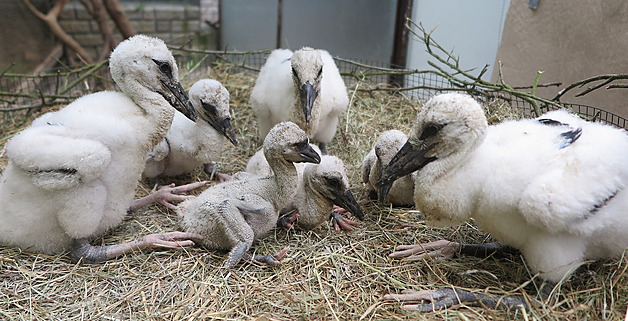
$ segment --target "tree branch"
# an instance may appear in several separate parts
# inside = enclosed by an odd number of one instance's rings
[[[110,16],[121,33],[124,38],[128,38],[136,34],[135,30],[128,19],[119,1],[117,0],[104,0],[104,4]]]
[[[606,89],[622,88],[626,88],[626,84],[610,84],[614,81],[619,80],[624,80],[628,79],[628,74],[604,74],[584,79],[570,85],[558,92],[558,94],[551,100],[559,101],[561,97],[569,91],[577,87],[582,88],[583,86],[593,82],[602,81],[601,83],[591,86],[586,89],[575,95],[575,97],[580,97],[585,95],[593,91],[606,86]]]
[[[421,24],[416,24],[412,20],[408,20],[408,27],[411,33],[416,36],[419,40],[425,44],[428,54],[438,62],[428,61],[428,65],[435,69],[434,73],[448,80],[453,88],[459,87],[461,91],[465,91],[471,94],[480,95],[485,95],[491,92],[504,92],[521,99],[531,104],[534,107],[535,115],[540,116],[541,111],[537,103],[563,108],[564,106],[554,101],[539,97],[534,94],[535,88],[546,85],[538,84],[538,79],[537,77],[530,93],[518,90],[508,85],[504,82],[500,62],[499,69],[499,83],[491,83],[480,78],[487,70],[487,65],[481,70],[478,76],[471,75],[471,70],[464,70],[460,68],[459,59],[436,42],[431,37],[434,29],[429,32],[426,31]],[[451,72],[447,71],[444,67],[453,71]]]
[[[32,13],[46,23],[54,34],[65,44],[78,54],[86,63],[90,64],[94,63],[94,61],[80,44],[62,29],[58,22],[58,18],[64,6],[69,0],[58,0],[53,8],[46,14],[44,14],[34,7],[30,1],[31,0],[22,0],[23,2]]]
[[[91,0],[92,15],[96,21],[98,25],[103,41],[103,47],[98,59],[99,62],[105,59],[111,51],[115,48],[117,44],[114,38],[114,34],[108,22],[106,9],[103,0]]]

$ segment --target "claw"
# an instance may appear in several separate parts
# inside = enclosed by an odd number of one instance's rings
[[[278,219],[277,225],[280,227],[284,228],[285,230],[289,230],[294,229],[294,225],[293,223],[297,220],[299,216],[299,212],[294,211],[292,214],[284,216]]]
[[[164,233],[150,234],[143,237],[141,241],[146,247],[144,248],[175,248],[191,246],[203,239],[203,236],[199,234],[176,231],[174,232]]]
[[[332,223],[336,231],[339,232],[342,230],[348,231],[352,231],[354,230],[352,226],[358,226],[359,222],[354,221],[343,217],[343,216],[336,212],[332,212],[331,215],[333,219],[332,218]]]
[[[195,197],[187,194],[190,191],[206,185],[207,181],[203,181],[177,186],[175,188],[175,184],[172,184],[158,187],[156,184],[150,195],[134,200],[128,210],[132,212],[156,202],[161,204],[171,209],[175,209],[177,207],[170,202],[180,202]]]
[[[290,249],[289,247],[285,247],[285,248],[278,252],[278,253],[271,255],[257,255],[245,254],[244,257],[246,259],[252,260],[272,266],[281,264],[280,260],[285,256]]]

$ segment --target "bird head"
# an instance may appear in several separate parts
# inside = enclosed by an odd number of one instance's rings
[[[418,114],[407,141],[388,164],[384,167],[376,184],[380,189],[379,201],[383,203],[394,181],[399,178],[415,171],[420,171],[427,165],[438,160],[439,166],[433,166],[437,176],[456,165],[483,141],[488,124],[482,108],[474,99],[467,95],[456,93],[449,93],[435,96],[426,102]]]
[[[320,163],[321,158],[319,154],[313,149],[305,132],[292,122],[281,122],[273,127],[266,136],[263,144],[264,154],[266,159],[279,158],[285,161],[295,163],[305,162],[312,163]]]
[[[129,97],[134,97],[139,92],[143,92],[142,88],[158,94],[177,110],[193,121],[198,117],[187,95],[180,84],[178,76],[178,68],[174,58],[163,41],[159,39],[142,35],[137,35],[123,41],[112,51],[109,62],[112,78]]]
[[[193,105],[201,119],[209,124],[217,131],[227,138],[235,146],[239,145],[235,132],[230,123],[231,117],[229,109],[229,93],[225,87],[218,81],[211,79],[201,79],[192,86],[189,91],[189,95]]]
[[[304,183],[310,186],[312,190],[331,202],[336,205],[346,209],[359,218],[363,219],[364,215],[362,210],[352,193],[349,186],[350,186],[343,162],[337,157],[326,155],[321,158],[321,163],[314,165],[309,165],[304,169],[303,176]]]
[[[311,48],[305,47],[295,51],[291,59],[291,67],[293,80],[299,97],[300,110],[303,114],[306,124],[310,123],[311,117],[316,100],[320,92],[321,82],[323,75],[323,64],[320,52]]]

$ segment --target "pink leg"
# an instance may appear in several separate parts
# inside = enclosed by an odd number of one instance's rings
[[[190,233],[175,231],[174,232],[150,234],[133,241],[115,245],[101,246],[94,246],[90,245],[87,239],[76,239],[70,254],[70,258],[73,262],[77,262],[81,259],[83,263],[96,263],[105,261],[130,252],[141,250],[163,248],[177,248],[191,246],[204,238],[200,235],[195,233]]]
[[[448,259],[453,257],[456,252],[460,250],[460,243],[452,242],[445,240],[438,240],[438,241],[420,244],[406,245],[400,245],[396,247],[395,251],[388,256],[395,258],[403,258],[407,260],[418,260],[430,257],[435,258]]]
[[[333,211],[332,211],[331,215],[333,219],[332,218],[332,223],[336,231],[339,232],[342,230],[349,231],[354,231],[353,226],[358,226],[359,222],[354,221],[347,218],[344,218],[340,213]],[[351,213],[347,212],[348,213],[348,217],[351,217]]]
[[[204,172],[210,175],[210,179],[214,179],[216,176],[221,184],[223,182],[229,181],[232,179],[230,175],[221,173],[217,170],[215,163],[211,162],[213,163],[204,164],[203,166]]]
[[[284,216],[278,219],[278,226],[284,228],[282,229],[289,230],[294,229],[294,222],[298,219],[299,215],[298,211],[294,210],[292,214]]]
[[[289,247],[286,247],[274,255],[253,255],[246,253],[244,254],[243,258],[245,259],[257,261],[272,266],[281,264],[280,260],[285,256],[290,249]]]
[[[472,306],[481,306],[493,309],[496,308],[517,309],[522,306],[528,311],[531,304],[536,305],[539,303],[535,300],[529,301],[522,295],[513,295],[495,296],[453,288],[439,288],[441,289],[414,291],[415,290],[406,290],[399,294],[386,294],[383,299],[387,301],[400,301],[403,309],[415,311],[430,312],[457,306],[461,304],[466,304]]]
[[[175,209],[177,207],[170,202],[179,202],[195,197],[187,194],[190,191],[206,185],[207,181],[203,181],[177,186],[174,184],[159,187],[159,189],[144,197],[134,200],[128,210],[132,212],[157,202],[171,209]]]

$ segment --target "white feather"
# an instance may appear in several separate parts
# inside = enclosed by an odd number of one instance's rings
[[[177,80],[177,68],[173,57],[161,40],[139,35],[122,42],[111,55],[110,64],[112,76],[123,92],[101,92],[83,96],[59,111],[48,113],[35,120],[28,128],[19,133],[6,144],[8,162],[0,183],[0,243],[44,253],[58,253],[68,249],[73,239],[98,235],[121,222],[135,194],[135,188],[143,168],[146,152],[164,136],[171,122],[174,109],[155,89],[162,86],[157,76],[159,66],[151,59],[168,62],[172,68],[172,74]]]
[[[408,140],[415,146],[436,144],[427,156],[437,158],[416,173],[415,203],[427,221],[436,225],[453,224],[473,218],[479,227],[503,243],[520,249],[533,272],[539,272],[543,278],[556,282],[568,275],[584,260],[620,255],[628,245],[628,217],[625,213],[628,208],[628,192],[625,188],[628,178],[628,137],[625,131],[597,123],[586,122],[564,111],[550,113],[540,117],[557,120],[565,124],[553,126],[534,120],[508,121],[488,128],[482,108],[469,96],[457,94],[438,95],[426,103],[418,115]],[[429,124],[442,124],[442,129],[432,138],[421,141],[420,137]],[[581,136],[569,145],[564,133],[578,129],[582,129]]]
[[[273,125],[282,121],[292,121],[298,125],[314,140],[321,143],[329,143],[335,134],[338,122],[338,118],[347,108],[349,102],[345,85],[333,60],[327,51],[314,49],[305,47],[293,53],[286,49],[278,49],[273,51],[260,71],[250,98],[250,103],[257,115],[260,136],[264,137]],[[306,123],[299,97],[299,87],[308,81],[320,90],[312,109],[310,122]],[[321,67],[322,69],[322,79],[316,77]],[[299,74],[298,78],[294,76],[292,70]]]
[[[171,177],[189,173],[203,164],[209,164],[221,155],[227,138],[206,121],[207,116],[202,110],[202,103],[210,104],[216,107],[218,119],[230,119],[229,100],[229,94],[226,88],[218,81],[211,79],[200,79],[189,89],[189,97],[200,118],[196,123],[192,121],[179,112],[175,113],[173,121],[165,139],[156,146],[147,154],[144,172],[144,177],[153,178],[159,176],[166,176]]]
[[[382,168],[388,164],[399,150],[407,142],[407,136],[402,132],[398,130],[389,130],[380,134],[373,147],[364,158],[361,166],[362,180],[366,185],[369,192],[378,192],[376,185],[378,179]],[[396,180],[392,185],[387,197],[386,201],[396,206],[405,206],[414,205],[414,172]]]

